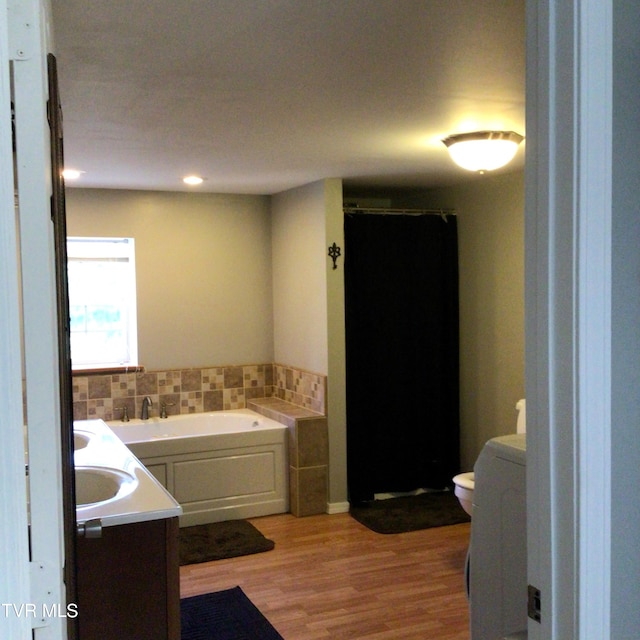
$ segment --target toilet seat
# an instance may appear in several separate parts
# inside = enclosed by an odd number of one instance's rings
[[[474,472],[467,472],[456,475],[453,479],[453,481],[456,486],[459,486],[469,490],[473,490],[475,482],[474,481]]]
[[[466,472],[455,476],[453,480],[455,487],[454,492],[464,510],[468,515],[472,516],[473,505],[474,479],[474,472]]]

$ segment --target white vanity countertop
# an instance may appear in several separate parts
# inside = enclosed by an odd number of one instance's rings
[[[121,470],[133,476],[137,481],[133,490],[126,494],[104,501],[76,507],[76,518],[78,525],[93,519],[100,519],[103,527],[174,517],[182,515],[182,508],[178,503],[122,442],[102,420],[74,421],[74,433],[88,436],[88,445],[76,449],[74,454],[76,467],[88,467]]]

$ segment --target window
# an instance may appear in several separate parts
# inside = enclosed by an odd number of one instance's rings
[[[137,345],[135,255],[134,238],[103,238],[69,237],[67,241],[71,355],[73,369],[138,366]]]

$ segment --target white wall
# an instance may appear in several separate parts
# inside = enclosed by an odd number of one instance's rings
[[[273,362],[273,327],[269,200],[260,196],[81,189],[66,189],[68,235],[119,236],[135,237],[136,248],[139,351],[140,362],[148,369],[164,369],[218,365]]]
[[[325,244],[325,182],[321,181],[272,196],[272,254],[274,321],[274,347],[275,361],[321,374],[328,374],[327,292],[326,263],[328,259]]]

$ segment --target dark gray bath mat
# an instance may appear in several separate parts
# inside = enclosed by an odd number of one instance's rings
[[[441,491],[374,501],[351,506],[350,513],[352,517],[368,528],[378,533],[387,534],[408,532],[423,529],[469,522],[470,518],[460,505],[458,499],[452,491]]]
[[[206,524],[180,528],[179,533],[179,555],[180,565],[193,564],[253,554],[268,551],[274,548],[274,542],[268,539],[250,523],[245,520],[233,520],[223,522]]]

